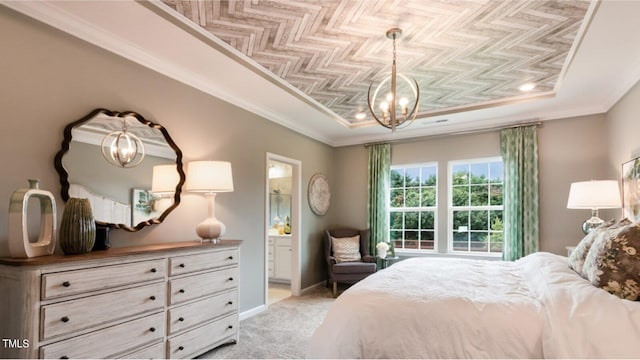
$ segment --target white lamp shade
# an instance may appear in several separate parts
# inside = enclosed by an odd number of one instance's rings
[[[175,164],[168,165],[158,165],[153,167],[152,184],[151,192],[158,194],[168,194],[175,193],[177,184],[179,183],[180,177]]]
[[[188,163],[186,186],[186,191],[197,192],[211,193],[226,192],[231,192],[234,190],[233,185],[232,171],[230,162],[222,161],[193,161]]]
[[[614,180],[602,180],[600,181],[592,181],[576,182],[571,184],[569,197],[567,204],[567,208],[574,209],[596,209],[619,208],[622,206],[621,201],[620,190],[618,181]]]

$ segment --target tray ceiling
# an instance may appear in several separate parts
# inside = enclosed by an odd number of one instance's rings
[[[376,124],[370,115],[359,121],[354,115],[367,109],[366,94],[372,80],[385,76],[390,70],[393,44],[384,36],[387,29],[397,26],[402,27],[403,35],[397,42],[399,71],[414,77],[418,81],[421,93],[419,118],[458,112],[554,95],[559,86],[581,37],[581,27],[588,19],[590,0],[535,1],[354,1],[348,0],[292,1],[196,1],[164,0],[166,5],[327,108],[337,120],[351,128]],[[536,84],[535,89],[525,94],[518,88],[529,81]]]

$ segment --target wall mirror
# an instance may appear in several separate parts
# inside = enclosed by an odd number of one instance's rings
[[[101,226],[137,231],[149,225],[161,223],[168,214],[179,205],[181,191],[186,177],[182,168],[182,152],[171,138],[165,128],[160,125],[147,120],[135,112],[117,112],[104,109],[96,109],[82,118],[65,126],[61,150],[55,155],[54,165],[60,176],[62,200],[66,201],[71,197],[89,198],[96,223]],[[133,142],[137,138],[142,143],[133,148],[138,157],[128,165],[112,161],[110,150],[115,146]],[[113,134],[119,135],[123,130],[132,137],[122,137],[117,144],[113,143]],[[120,155],[127,155],[127,151],[119,151]]]

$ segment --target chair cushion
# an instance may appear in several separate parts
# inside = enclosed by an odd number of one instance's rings
[[[352,262],[344,262],[333,265],[333,272],[337,274],[348,274],[367,273],[371,273],[375,272],[376,268],[376,263]]]
[[[360,248],[360,237],[361,236],[357,235],[352,237],[347,237],[341,238],[331,237],[332,244],[334,257],[338,263],[352,261],[358,261],[361,259]]]

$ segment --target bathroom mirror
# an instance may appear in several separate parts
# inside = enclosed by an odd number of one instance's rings
[[[104,109],[96,109],[82,118],[65,126],[61,150],[55,155],[54,164],[60,176],[61,198],[66,201],[71,197],[89,198],[96,223],[101,226],[124,229],[128,231],[137,231],[149,225],[161,223],[169,213],[179,205],[182,187],[185,181],[185,174],[182,168],[182,152],[171,138],[165,128],[160,125],[147,120],[135,112],[117,112]],[[122,142],[114,145],[113,135],[124,132],[134,138],[138,138],[142,144],[133,149],[143,157],[137,164],[133,163],[128,166],[113,162],[109,157],[115,145],[121,146]]]

